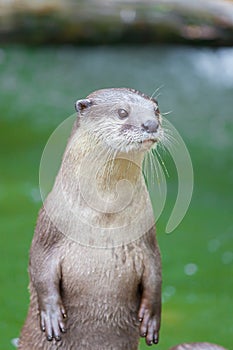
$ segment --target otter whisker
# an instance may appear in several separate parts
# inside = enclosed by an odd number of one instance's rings
[[[115,163],[115,159],[116,157],[117,151],[110,150],[108,153],[108,156],[105,162],[104,173],[103,173],[104,175],[106,170],[106,186],[109,191],[111,187],[111,180]]]
[[[169,177],[169,173],[164,161],[163,160],[162,156],[160,155],[162,154],[160,154],[158,149],[154,149],[155,152],[158,157],[159,160],[161,164],[163,169],[164,169],[166,175]]]
[[[164,128],[164,132],[162,137],[161,142],[165,144],[167,143],[173,145],[177,144],[178,142],[176,138],[174,136],[171,130],[166,128]]]
[[[172,110],[167,112],[163,112],[161,113],[160,111],[161,116],[165,116],[170,114],[174,112]]]
[[[164,87],[164,84],[163,84],[157,88],[153,93],[150,98],[150,100],[156,99],[155,100],[160,96],[160,93],[154,97],[154,95]]]

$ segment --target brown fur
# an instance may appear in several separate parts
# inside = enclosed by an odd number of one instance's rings
[[[146,337],[147,344],[157,343],[160,325],[161,303],[161,268],[160,255],[155,236],[155,226],[151,227],[147,232],[142,231],[149,221],[149,215],[152,211],[147,191],[140,171],[125,171],[130,168],[127,159],[121,162],[120,158],[112,163],[113,170],[111,175],[114,185],[123,175],[141,188],[133,198],[128,212],[112,213],[110,207],[95,217],[83,201],[77,203],[78,212],[85,216],[93,223],[103,224],[111,228],[113,224],[121,222],[130,223],[135,214],[143,212],[143,223],[138,228],[142,233],[132,241],[104,248],[91,246],[95,244],[95,236],[88,239],[89,246],[72,238],[73,231],[78,238],[80,233],[89,235],[89,231],[81,232],[81,227],[64,205],[64,197],[60,187],[62,175],[65,179],[64,192],[75,206],[80,189],[75,176],[79,173],[80,159],[97,147],[101,147],[100,152],[105,149],[102,142],[98,142],[82,133],[77,139],[78,145],[72,143],[77,131],[81,130],[86,121],[81,121],[74,126],[61,167],[53,189],[40,211],[30,253],[29,271],[30,275],[30,304],[28,314],[20,337],[18,350],[31,350],[75,349],[82,350],[137,350],[140,335]],[[117,96],[116,103],[130,103],[130,99],[137,95],[135,101],[140,106],[140,100],[148,105],[148,109],[152,114],[154,101],[127,89],[109,89],[93,93],[87,103],[83,102],[80,114],[84,118],[88,118],[94,130],[96,128],[93,116],[103,118],[103,124],[108,116],[101,116],[112,103],[108,94]],[[107,177],[102,173],[97,180],[101,192],[105,194]],[[135,151],[132,159],[137,159],[141,165],[145,150]],[[146,117],[142,116],[142,120],[149,117],[147,110]],[[94,233],[99,236],[98,227]],[[39,326],[42,322],[44,333]],[[91,172],[89,168],[85,176]]]

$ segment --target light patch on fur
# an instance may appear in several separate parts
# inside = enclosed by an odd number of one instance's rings
[[[222,347],[222,346],[205,342],[198,343],[194,342],[196,343],[184,343],[171,348],[170,350],[228,350]]]
[[[11,340],[11,344],[17,348],[19,344],[19,339],[17,338],[15,338]]]

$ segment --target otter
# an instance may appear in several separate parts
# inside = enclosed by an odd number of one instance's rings
[[[137,350],[140,337],[145,337],[147,345],[157,344],[159,340],[161,309],[161,259],[156,237],[152,206],[142,172],[143,157],[163,138],[162,120],[157,101],[134,89],[122,88],[111,88],[94,91],[87,98],[76,101],[77,118],[72,129],[53,188],[44,202],[39,214],[30,251],[29,276],[30,303],[27,317],[20,335],[18,349],[29,350],[75,349],[84,350],[92,349],[101,350]]]

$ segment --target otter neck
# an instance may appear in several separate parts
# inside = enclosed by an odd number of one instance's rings
[[[135,152],[124,153],[112,149],[104,143],[95,140],[85,133],[79,133],[70,146],[68,158],[73,169],[75,163],[74,173],[81,175],[82,178],[85,178],[85,183],[91,186],[96,184],[99,191],[115,191],[116,186],[119,181],[126,180],[134,186],[137,184],[141,185],[144,180],[142,174],[142,165],[144,156],[144,152],[135,151]]]
[[[117,184],[121,181],[126,181],[130,183],[134,186],[141,183],[142,179],[144,181],[142,177],[142,171],[143,153],[124,153],[118,152],[109,158],[111,159],[106,158],[104,166],[96,173],[96,179],[99,189],[103,191],[108,191],[115,190]]]

